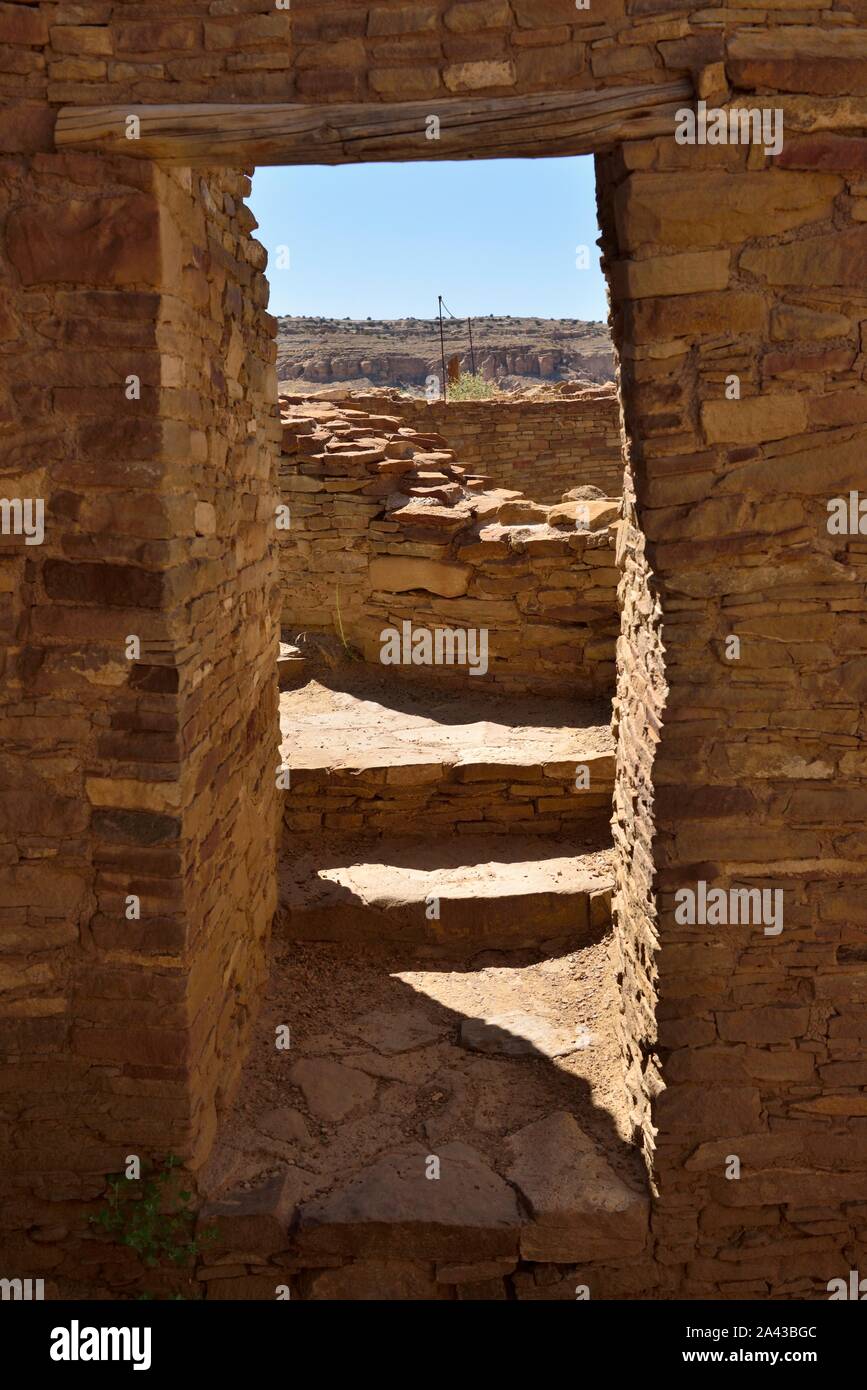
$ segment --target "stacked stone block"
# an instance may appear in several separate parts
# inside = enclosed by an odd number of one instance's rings
[[[472,665],[399,664],[389,668],[396,677],[492,691],[592,697],[607,694],[613,685],[616,629],[612,523],[619,503],[594,500],[544,508],[508,490],[485,491],[437,434],[421,434],[387,414],[369,415],[357,408],[311,403],[285,407],[280,479],[292,526],[281,536],[282,622],[291,636],[305,625],[338,634],[370,663],[381,664],[386,630],[447,629],[487,634],[487,670],[474,672]]]
[[[530,399],[429,403],[392,393],[377,396],[354,393],[345,399],[346,406],[398,416],[408,426],[421,432],[440,433],[464,464],[486,475],[496,487],[515,489],[535,501],[553,505],[578,483],[594,486],[607,496],[620,497],[623,487],[623,463],[616,392],[598,389],[577,396],[537,401]]]
[[[421,762],[361,769],[293,767],[290,796],[285,797],[283,822],[289,832],[345,831],[389,835],[447,836],[455,834],[580,835],[590,832],[605,834],[612,799],[614,763],[610,754],[589,755],[580,751],[570,760],[514,765],[479,759],[468,764]],[[576,766],[586,768],[588,786],[576,795]]]
[[[143,8],[111,0],[88,0],[70,7],[43,0],[31,5],[14,0],[1,18],[0,41],[9,46],[3,87],[18,98],[80,105],[130,97],[141,102],[389,101],[611,87],[657,81],[721,52],[721,39],[710,18],[669,0],[600,0],[582,11],[568,0],[440,0],[410,5],[399,0],[352,4],[347,0],[307,0],[278,12],[272,0],[221,0],[215,11],[214,0],[162,0]]]
[[[859,268],[866,240],[857,215],[863,141],[792,137],[778,161],[745,147],[697,150],[667,140],[630,144],[598,161],[606,266],[616,295],[614,320],[630,460],[627,508],[618,547],[623,620],[616,713],[619,739],[615,834],[621,857],[615,913],[623,960],[623,1038],[636,1124],[659,1193],[652,1225],[673,1286],[710,1296],[814,1297],[857,1263],[863,1248],[867,1171],[862,1143],[863,858],[859,819],[862,800],[863,539],[829,534],[829,501],[864,483],[863,303]],[[721,888],[782,890],[785,922],[779,935],[758,925],[685,923],[676,916],[677,893],[702,881]],[[789,89],[793,62],[760,45],[762,85]],[[737,1181],[726,1172],[732,1155],[741,1163]],[[762,105],[788,101],[768,93]]]

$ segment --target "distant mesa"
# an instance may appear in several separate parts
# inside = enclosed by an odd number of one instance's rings
[[[350,388],[387,387],[402,389],[414,395],[422,394],[428,377],[441,372],[439,319],[356,320],[286,316],[278,318],[277,363],[279,381],[306,388],[345,386]],[[492,316],[472,320],[476,372],[504,391],[521,390],[542,383],[602,384],[614,380],[613,350],[607,325],[593,321]],[[472,360],[466,320],[447,320],[445,330],[446,360],[459,357],[461,372],[472,371]]]

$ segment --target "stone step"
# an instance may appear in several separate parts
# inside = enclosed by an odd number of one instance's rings
[[[277,661],[278,685],[280,691],[292,689],[301,684],[305,678],[305,672],[307,668],[307,661],[296,645],[280,641]]]
[[[571,826],[603,828],[610,820],[613,791],[614,755],[579,752],[575,761],[519,762],[489,759],[463,763],[440,762],[425,758],[386,763],[381,753],[375,766],[317,768],[295,767],[289,759],[290,784],[283,794],[283,823],[288,832],[334,831],[416,836],[492,833],[565,835]],[[578,775],[590,778],[588,788],[575,786]]]
[[[276,930],[296,940],[414,943],[477,949],[514,949],[565,940],[578,942],[604,929],[610,922],[612,875],[610,850],[592,849],[576,854],[574,845],[539,839],[490,836],[422,843],[408,839],[371,841],[365,848],[351,842],[329,848],[320,841],[311,852],[288,854],[282,871],[280,920]]]
[[[648,1204],[646,1196],[626,1185],[568,1112],[556,1112],[507,1138],[500,1164],[502,1175],[468,1144],[441,1145],[439,1180],[430,1181],[427,1150],[421,1144],[388,1154],[323,1197],[304,1203],[296,1213],[290,1230],[299,1250],[322,1255],[384,1256],[481,1263],[492,1260],[562,1263],[640,1256],[647,1240]]]
[[[298,1176],[291,1170],[280,1172],[257,1188],[235,1190],[208,1204],[201,1213],[201,1224],[210,1228],[220,1258],[246,1264],[281,1250],[281,1258],[292,1271],[308,1270],[306,1298],[376,1298],[402,1273],[416,1278],[398,1297],[446,1296],[446,1289],[424,1288],[433,1275],[420,1262],[435,1263],[438,1285],[474,1283],[482,1287],[515,1273],[519,1261],[552,1265],[581,1263],[584,1279],[598,1262],[640,1260],[648,1245],[648,1195],[619,1176],[606,1156],[567,1111],[560,1109],[508,1135],[493,1162],[467,1142],[438,1144],[436,1180],[431,1180],[430,1144],[410,1143],[391,1150],[312,1198],[297,1200]],[[236,1297],[262,1296],[258,1288],[233,1292]]]
[[[313,683],[281,696],[281,763],[290,772],[282,801],[285,828],[293,833],[340,832],[415,836],[499,833],[523,835],[571,833],[575,827],[602,830],[610,820],[614,778],[614,754],[610,732],[597,710],[584,712],[586,723],[574,723],[582,711],[564,710],[541,727],[520,721],[534,714],[520,709],[514,714],[491,702],[490,717],[477,705],[431,704],[428,711],[400,707],[395,695],[373,700]],[[544,719],[544,702],[539,702],[536,718]]]

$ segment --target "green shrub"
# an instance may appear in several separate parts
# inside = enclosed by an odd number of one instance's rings
[[[493,398],[497,392],[494,384],[477,375],[469,374],[464,374],[457,383],[448,383],[448,399],[452,401],[477,400],[484,400]]]
[[[122,1174],[109,1175],[105,1206],[90,1220],[94,1226],[135,1252],[146,1266],[154,1267],[164,1260],[175,1265],[187,1265],[216,1234],[216,1227],[202,1232],[198,1240],[194,1237],[195,1211],[191,1206],[192,1192],[178,1191],[173,1210],[164,1210],[169,1203],[167,1188],[180,1164],[176,1157],[169,1154],[162,1169],[155,1167],[150,1175],[138,1181],[131,1181]]]

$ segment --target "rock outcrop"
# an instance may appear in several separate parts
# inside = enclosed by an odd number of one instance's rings
[[[430,376],[442,376],[439,320],[344,320],[280,317],[278,321],[278,376],[281,382],[326,385],[352,383],[422,389]],[[446,357],[458,356],[461,372],[471,372],[474,360],[476,370],[486,381],[515,386],[523,382],[572,380],[585,384],[611,381],[615,372],[608,329],[601,323],[567,320],[528,319],[493,316],[473,321],[474,356],[470,349],[466,321],[446,321]]]

